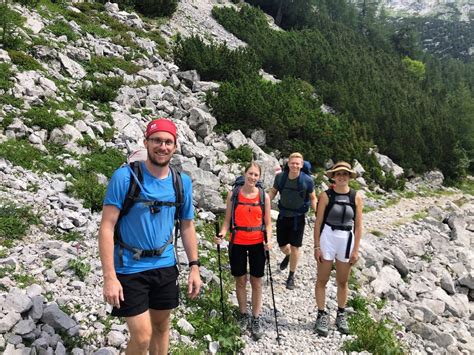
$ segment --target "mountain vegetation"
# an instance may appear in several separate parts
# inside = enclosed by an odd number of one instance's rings
[[[355,157],[367,163],[367,146],[374,144],[404,167],[418,172],[439,167],[450,181],[459,180],[473,169],[474,143],[473,91],[474,85],[474,65],[453,59],[443,60],[422,52],[416,31],[410,28],[395,31],[383,16],[376,16],[375,4],[363,2],[358,9],[345,1],[299,0],[290,2],[258,0],[248,2],[266,11],[284,31],[271,30],[263,11],[245,4],[239,11],[228,8],[214,8],[213,15],[223,26],[250,45],[246,50],[248,61],[255,57],[264,70],[283,80],[277,85],[264,82],[250,70],[242,70],[235,80],[237,67],[231,68],[234,72],[224,80],[219,68],[226,65],[210,65],[209,58],[216,60],[217,50],[223,51],[222,47],[211,44],[205,55],[196,48],[204,48],[197,37],[181,41],[175,51],[176,61],[185,69],[212,68],[203,75],[207,79],[224,81],[218,95],[209,97],[208,102],[222,129],[226,130],[245,127],[249,130],[256,128],[266,129],[269,135],[268,146],[286,153],[292,150],[301,150],[317,165],[323,164],[328,158],[345,159]],[[322,102],[337,110],[337,115],[322,114],[319,107]]]

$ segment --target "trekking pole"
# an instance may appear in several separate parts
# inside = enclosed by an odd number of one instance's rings
[[[221,251],[220,244],[217,244],[218,260],[219,271],[220,289],[220,297],[222,316],[222,320],[224,324],[225,322],[225,314],[224,310],[223,293],[222,274],[221,255]],[[215,227],[216,237],[219,238],[219,224],[217,220],[215,223]]]
[[[280,344],[280,338],[278,324],[277,316],[277,312],[275,300],[273,285],[273,280],[271,271],[270,260],[270,255],[269,250],[265,250],[267,261],[268,273],[270,281],[271,292],[272,296],[274,312],[275,321],[277,336],[276,340],[277,340],[279,346]],[[265,236],[265,242],[267,242],[267,238]]]

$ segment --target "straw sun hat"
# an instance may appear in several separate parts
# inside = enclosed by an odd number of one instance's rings
[[[333,178],[335,173],[339,171],[346,171],[350,173],[350,177],[352,178],[356,178],[358,174],[354,171],[349,163],[342,161],[340,161],[335,164],[330,170],[326,171],[326,176],[330,178]]]

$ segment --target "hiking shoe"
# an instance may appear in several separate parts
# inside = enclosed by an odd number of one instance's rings
[[[250,318],[249,314],[245,313],[245,314],[240,313],[237,320],[239,327],[241,330],[243,332],[248,329],[249,326]]]
[[[343,334],[349,334],[349,327],[344,315],[344,313],[338,313],[336,317],[336,326],[339,332]]]
[[[317,316],[315,329],[318,334],[322,336],[327,336],[328,334],[329,315],[325,312],[318,312],[318,316]]]
[[[251,332],[254,339],[254,340],[258,340],[262,337],[263,333],[262,326],[261,327],[260,317],[252,317],[251,324]]]
[[[289,263],[290,256],[288,255],[286,255],[280,264],[280,270],[285,270],[287,267]]]
[[[286,282],[286,288],[290,290],[296,289],[295,288],[295,286],[294,277],[290,277],[292,276],[288,277],[288,278]]]

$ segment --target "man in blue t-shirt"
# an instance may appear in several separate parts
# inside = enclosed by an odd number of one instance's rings
[[[150,121],[146,129],[144,144],[147,151],[147,160],[142,163],[143,181],[138,183],[140,190],[139,201],[134,203],[127,214],[118,219],[129,189],[131,179],[138,179],[128,165],[115,170],[108,186],[103,206],[102,219],[99,232],[99,249],[104,279],[103,293],[105,301],[113,306],[112,315],[125,317],[130,335],[126,353],[133,354],[167,354],[169,345],[169,324],[171,309],[178,307],[178,271],[173,246],[169,239],[173,237],[176,195],[173,184],[173,178],[169,165],[172,156],[176,150],[176,126],[172,121],[164,119]],[[192,202],[192,185],[190,177],[181,173],[184,194],[179,216],[183,243],[188,258],[190,269],[188,281],[188,295],[192,298],[197,297],[201,286],[196,235],[193,221],[194,213]],[[136,257],[132,248],[149,251],[153,254],[159,249],[161,255]],[[123,244],[131,248],[124,248],[114,243],[114,230],[117,223]],[[154,210],[144,201],[160,201],[166,203]]]

